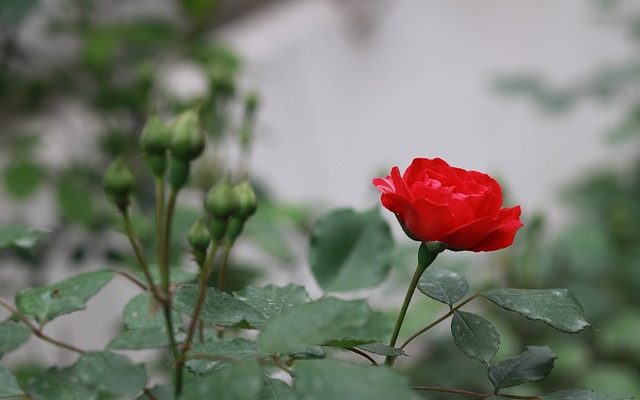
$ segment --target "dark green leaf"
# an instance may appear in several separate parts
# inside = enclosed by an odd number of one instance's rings
[[[267,322],[265,329],[258,337],[259,349],[268,354],[279,353],[285,354],[301,350],[314,345],[319,345],[331,340],[346,337],[356,330],[364,326],[369,319],[371,312],[369,306],[363,301],[345,301],[333,298],[327,298],[317,301],[299,305]]]
[[[343,209],[332,212],[320,218],[315,225],[310,241],[309,262],[313,273],[321,287],[327,291],[347,291],[372,287],[381,283],[386,276],[390,267],[393,248],[393,241],[389,227],[377,208],[366,212],[358,213],[350,209]]]
[[[264,206],[261,204],[256,213],[247,223],[245,229],[247,234],[262,250],[284,262],[291,262],[295,259],[295,255],[291,249],[286,237],[283,235],[282,218],[278,215],[278,211],[271,205]]]
[[[440,302],[451,305],[462,299],[469,289],[469,285],[465,278],[454,272],[434,267],[431,267],[426,270],[420,279],[417,287],[424,294]]]
[[[532,320],[541,320],[553,327],[561,331],[569,333],[575,333],[591,325],[586,320],[582,308],[575,298],[569,293],[567,289],[545,289],[541,290],[531,289],[494,289],[482,295],[487,298],[499,306],[511,311],[517,312]]]
[[[555,392],[542,396],[542,400],[614,400],[610,397],[598,394],[591,390],[577,389],[569,389]]]
[[[22,324],[9,321],[5,321],[0,324],[0,358],[5,353],[17,348],[29,339],[31,333],[31,329]]]
[[[32,400],[94,400],[97,396],[95,393],[73,381],[67,372],[54,369],[45,372],[29,381],[26,387],[26,391]]]
[[[409,400],[415,398],[407,379],[389,368],[383,367],[365,367],[352,365],[332,360],[320,360],[318,361],[303,361],[295,363],[296,385],[296,392],[306,400],[325,400],[329,399],[352,400]]]
[[[80,356],[80,357],[72,367],[74,376],[83,384],[89,387],[115,395],[132,397],[140,393],[146,385],[147,379],[147,375],[143,366],[132,363],[128,358],[114,353],[104,352],[87,352]]]
[[[15,378],[8,369],[1,365],[0,366],[0,397],[10,397],[19,396],[23,394]]]
[[[484,363],[488,365],[494,357],[499,349],[500,343],[500,338],[498,333],[494,327],[485,319],[477,314],[461,311],[455,311],[451,323],[451,331],[456,344],[468,357]]]
[[[221,292],[214,288],[209,287],[207,292],[200,317],[202,320],[223,326],[233,326],[245,322],[251,327],[262,326],[265,320],[264,316],[252,307],[226,293]],[[177,289],[174,300],[174,307],[179,311],[188,314],[192,313],[196,304],[199,290],[197,285],[183,285]]]
[[[350,330],[346,335],[329,340],[323,344],[328,346],[345,348],[358,346],[378,341],[385,341],[390,335],[393,328],[393,323],[384,313],[370,311],[370,313],[365,324],[358,328]]]
[[[370,343],[372,344],[367,344],[356,346],[360,349],[370,353],[386,356],[396,357],[401,356],[406,356],[406,354],[403,350],[380,343]]]
[[[61,315],[84,309],[88,300],[93,296],[114,277],[115,273],[111,271],[103,270],[80,274],[55,284],[39,288],[33,288],[21,290],[16,296],[16,304],[18,308],[23,314],[36,317],[40,323],[44,323]]]
[[[300,351],[291,352],[287,355],[292,359],[297,360],[313,360],[322,359],[326,358],[326,352],[322,346],[312,346],[308,348]]]
[[[189,369],[195,373],[200,374],[204,374],[214,370],[221,369],[224,363],[231,363],[241,361],[247,361],[254,360],[259,356],[256,343],[246,339],[240,338],[236,338],[230,341],[224,341],[212,338],[201,344],[198,343],[194,345],[189,355],[192,356],[196,355],[202,358],[194,359],[190,359],[186,364]],[[211,358],[205,358],[201,356],[207,356]]]
[[[270,285],[260,288],[252,287],[248,287],[240,292],[234,293],[234,297],[249,305],[263,315],[266,321],[282,313],[287,311],[295,306],[309,302],[310,298],[304,287],[291,284],[281,287]]]
[[[0,24],[15,27],[38,5],[38,0],[3,0],[0,4]]]
[[[157,400],[174,400],[174,387],[171,385],[159,385],[154,387],[148,390],[153,396]],[[146,394],[142,394],[135,399],[138,400],[151,400]]]
[[[131,329],[120,333],[113,338],[107,346],[107,349],[114,350],[133,350],[157,348],[169,346],[170,343],[165,326],[159,326],[153,327],[144,327]],[[179,343],[185,340],[186,336],[183,332],[176,332],[175,335],[176,341]]]
[[[276,379],[267,378],[264,383],[260,395],[259,400],[296,400],[299,398],[295,395],[295,391],[288,385],[284,382],[280,380]]]
[[[556,355],[547,347],[528,346],[526,351],[515,357],[504,360],[489,367],[489,378],[495,387],[496,391],[505,388],[519,385],[523,383],[543,380],[550,372],[554,365]]]
[[[156,327],[166,327],[162,306],[156,302],[151,294],[146,292],[135,296],[128,302],[123,311],[123,321],[126,327],[130,329]],[[174,321],[179,321],[180,315],[173,310],[172,315]]]
[[[13,225],[5,225],[0,227],[0,249],[5,247],[14,246],[22,248],[29,248],[35,246],[39,240],[47,234],[46,231],[24,227],[25,226]]]
[[[30,161],[21,161],[12,163],[3,171],[4,185],[7,193],[17,199],[26,199],[32,196],[40,188],[46,177],[46,172],[44,168]]]
[[[262,369],[255,364],[237,364],[224,369],[218,372],[196,379],[186,386],[181,400],[200,400],[211,397],[215,393],[215,400],[241,400],[256,399],[260,394],[263,382]]]

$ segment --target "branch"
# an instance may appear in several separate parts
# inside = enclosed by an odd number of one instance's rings
[[[119,275],[125,278],[133,283],[137,286],[141,288],[142,290],[147,291],[148,289],[146,285],[128,272],[115,269],[109,269],[109,270],[114,272]]]
[[[84,351],[70,344],[65,343],[55,339],[43,333],[42,328],[35,325],[23,314],[4,300],[0,298],[0,305],[9,311],[18,318],[26,325],[30,328],[34,335],[45,341],[49,343],[68,350],[82,355]]]
[[[365,358],[373,364],[371,365],[375,365],[377,366],[378,364],[370,355],[359,349],[353,347],[349,347],[344,349],[359,355]]]

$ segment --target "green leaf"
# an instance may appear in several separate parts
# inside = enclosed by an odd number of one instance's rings
[[[462,311],[455,311],[451,323],[451,331],[456,345],[470,358],[484,363],[489,365],[491,361],[499,350],[500,342],[500,338],[498,333],[491,323],[479,315]]]
[[[0,24],[12,27],[18,26],[19,23],[23,21],[26,16],[35,9],[38,4],[38,0],[3,0],[0,4]]]
[[[328,341],[348,336],[354,331],[364,326],[370,318],[370,307],[363,301],[345,301],[334,298],[326,298],[317,301],[300,305],[276,317],[267,323],[265,329],[258,337],[259,349],[268,354],[279,353],[285,354],[305,349],[314,345],[321,345]]]
[[[17,348],[27,341],[31,334],[31,329],[22,324],[10,321],[5,321],[0,324],[0,358],[6,353]]]
[[[180,400],[200,400],[211,397],[215,393],[215,400],[239,400],[256,399],[260,394],[263,382],[262,369],[255,364],[237,364],[224,369],[216,373],[208,375],[204,377],[196,379],[186,386],[183,394]]]
[[[55,369],[50,369],[29,381],[26,387],[26,391],[32,400],[94,400],[97,396],[95,393],[75,382],[71,379],[67,371],[63,371]]]
[[[24,200],[34,195],[44,182],[46,177],[46,170],[41,166],[30,161],[18,161],[8,165],[3,172],[4,184],[6,192],[14,198]]]
[[[155,386],[148,390],[153,396],[156,400],[175,400],[174,393],[174,389],[173,385],[168,384],[166,385],[161,385]],[[151,400],[146,394],[142,394],[135,399],[137,400]]]
[[[463,298],[468,291],[469,285],[465,278],[454,272],[434,267],[431,267],[426,270],[420,279],[417,287],[421,292],[437,301],[450,305],[454,304],[458,301]]]
[[[556,355],[547,347],[528,346],[526,351],[515,357],[504,360],[489,367],[489,378],[497,391],[501,389],[519,385],[523,383],[543,380],[550,372],[554,365]]]
[[[291,359],[298,360],[313,360],[322,359],[326,358],[326,352],[322,346],[312,346],[308,348],[300,351],[295,351],[288,354]]]
[[[178,284],[183,284],[193,282],[197,277],[199,273],[188,270],[181,267],[171,266],[170,271],[171,278],[171,282]],[[161,283],[161,279],[159,269],[156,264],[150,264],[150,274],[155,285],[159,285]],[[147,281],[141,270],[136,273],[143,281]]]
[[[289,284],[283,287],[279,287],[274,285],[268,285],[262,288],[248,287],[241,291],[234,293],[234,297],[242,301],[261,313],[266,321],[289,310],[295,306],[309,302],[310,298],[304,287],[291,284]]]
[[[576,333],[591,325],[586,320],[581,306],[575,298],[565,289],[494,289],[482,295],[502,308],[519,313],[532,320],[540,320],[561,331],[568,333]]]
[[[127,330],[116,335],[107,346],[107,349],[112,350],[133,350],[157,348],[169,346],[170,344],[165,326],[157,327],[144,327]],[[185,340],[186,336],[183,332],[175,332],[176,341],[179,343]]]
[[[115,273],[113,271],[102,270],[80,274],[55,284],[39,288],[32,288],[21,290],[16,296],[16,303],[17,307],[23,314],[36,317],[40,323],[44,323],[53,319],[61,315],[84,309],[88,300],[93,296],[114,277]]]
[[[199,374],[205,374],[213,370],[221,369],[225,363],[231,363],[241,361],[247,361],[254,360],[259,356],[256,343],[246,339],[240,338],[236,338],[230,341],[224,341],[212,338],[205,342],[195,344],[188,355],[206,355],[211,357],[211,359],[190,359],[185,365],[193,372]]]
[[[122,317],[125,325],[128,329],[159,327],[164,328],[166,325],[162,308],[153,297],[150,293],[145,292],[137,295],[130,300],[125,306]],[[172,309],[172,317],[174,321],[179,321],[180,315]]]
[[[21,396],[23,393],[18,384],[15,378],[8,369],[1,365],[0,366],[0,397],[8,397]]]
[[[329,399],[352,400],[409,400],[415,398],[407,379],[394,371],[386,367],[365,367],[352,365],[332,360],[321,360],[317,361],[300,361],[295,364],[296,384],[296,390],[304,400],[325,400]]]
[[[127,358],[118,354],[107,352],[87,352],[80,356],[80,357],[73,366],[73,374],[81,383],[89,387],[115,395],[132,397],[140,393],[146,385],[147,379],[147,375],[143,365],[138,365],[133,363]]]
[[[0,249],[11,246],[23,248],[30,248],[36,245],[40,239],[46,235],[47,231],[29,228],[18,225],[5,225],[0,227]]]
[[[568,390],[563,390],[555,392],[542,396],[542,400],[612,400],[612,398],[610,397],[598,394],[591,390],[577,389],[570,389]]]
[[[364,325],[351,330],[343,336],[326,341],[324,344],[328,346],[344,348],[353,347],[378,341],[385,341],[390,335],[393,328],[393,322],[383,313],[370,311],[370,313]]]
[[[406,356],[407,354],[401,349],[389,346],[385,344],[379,343],[370,343],[372,344],[367,344],[356,346],[360,349],[370,353],[386,356],[396,357],[401,356]]]
[[[387,275],[390,267],[393,248],[393,241],[389,227],[377,208],[365,212],[359,213],[351,209],[343,209],[334,211],[320,218],[315,225],[310,240],[309,261],[313,273],[320,286],[326,291],[346,291],[367,288],[375,286],[382,282]]]
[[[259,400],[296,400],[299,398],[295,395],[295,391],[288,385],[284,382],[280,380],[276,379],[267,378],[264,383],[260,395]]]
[[[202,320],[223,326],[233,326],[245,323],[252,327],[262,326],[265,320],[264,316],[252,307],[226,293],[218,291],[218,290],[209,286],[200,317]],[[197,300],[199,289],[197,285],[183,285],[177,289],[174,299],[174,307],[179,311],[189,315],[193,313]]]

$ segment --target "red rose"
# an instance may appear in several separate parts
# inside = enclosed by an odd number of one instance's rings
[[[415,158],[401,177],[398,167],[393,167],[390,175],[385,178],[374,178],[373,183],[381,193],[381,202],[385,208],[395,213],[405,231],[412,239],[424,242],[431,241],[445,242],[450,250],[491,251],[507,247],[512,244],[516,232],[522,225],[520,218],[521,211],[519,205],[512,208],[502,208],[502,191],[498,182],[489,175],[475,171],[469,171],[451,166],[441,159]]]

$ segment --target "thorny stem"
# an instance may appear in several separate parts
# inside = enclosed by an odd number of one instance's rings
[[[425,244],[422,244],[419,253],[419,261],[405,296],[404,301],[396,322],[395,326],[389,345],[390,347],[394,347],[398,337],[411,300],[421,276],[428,267],[435,259],[439,253],[439,251],[435,251],[429,250]],[[387,356],[385,360],[385,365],[392,366],[394,364],[396,357],[391,356]]]
[[[417,386],[412,388],[415,390],[422,391],[426,391],[457,394],[464,396],[485,399],[495,395],[492,393],[482,393],[476,392],[460,389],[440,387],[424,386]],[[505,394],[501,394],[498,396],[505,398],[513,399],[530,400],[539,400],[542,398],[538,396],[526,396]]]
[[[209,252],[201,270],[199,281],[199,291],[196,304],[192,318],[188,327],[186,339],[180,353],[176,359],[176,394],[179,395],[181,391],[183,371],[186,354],[190,349],[197,326],[200,320],[200,315],[206,296],[208,287],[209,277],[212,270],[215,259],[215,255],[219,248],[219,241],[211,244]]]
[[[459,309],[471,301],[480,296],[480,294],[475,294],[467,299],[456,306],[451,308],[449,312],[448,312],[438,319],[430,324],[421,329],[408,338],[399,348],[403,349],[412,341],[416,338],[435,326],[442,322],[455,313]]]
[[[83,355],[84,351],[70,344],[65,343],[55,339],[45,334],[42,330],[42,328],[37,326],[33,323],[23,314],[4,300],[0,298],[0,305],[9,311],[18,318],[26,325],[30,328],[34,335],[47,342],[54,345],[68,350]]]
[[[370,361],[372,365],[376,365],[377,366],[378,364],[370,355],[363,351],[359,349],[352,347],[348,347],[350,348],[344,348],[347,350],[354,353],[359,355],[365,358],[369,361]]]

